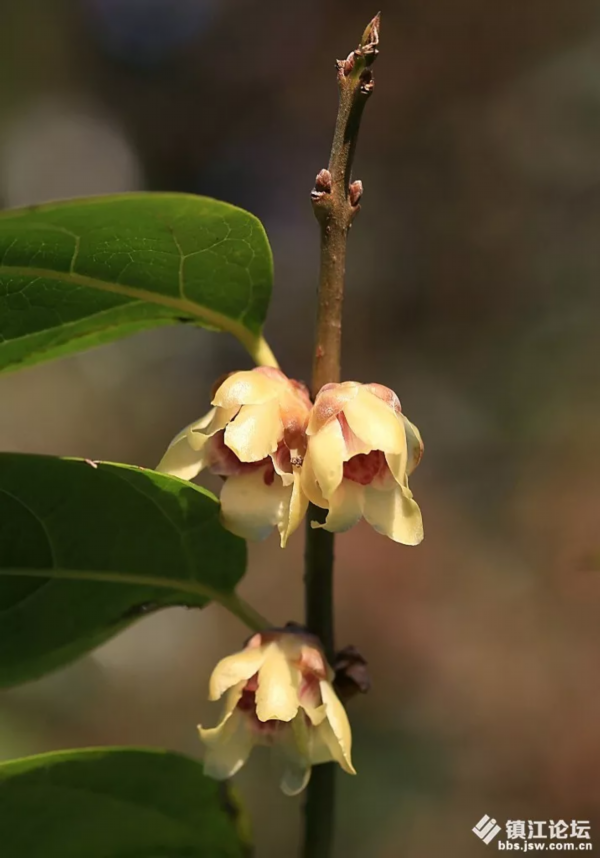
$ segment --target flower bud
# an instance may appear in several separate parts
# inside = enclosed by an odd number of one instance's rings
[[[221,492],[221,515],[224,526],[234,533],[246,539],[261,539],[266,537],[275,525],[279,530],[282,548],[305,515],[308,502],[301,489],[300,470],[306,447],[305,431],[311,406],[307,390],[303,385],[286,377],[280,370],[268,367],[259,367],[253,370],[233,373],[220,384],[214,394],[211,412],[176,435],[158,466],[159,471],[190,480],[205,468],[227,479]]]
[[[322,169],[317,175],[315,181],[315,190],[318,192],[331,193],[332,189],[332,177],[331,172],[327,169]]]
[[[209,697],[214,701],[225,695],[225,705],[220,723],[212,729],[198,728],[201,740],[206,746],[205,773],[221,781],[232,776],[244,765],[254,745],[271,746],[282,766],[281,789],[288,795],[297,794],[305,788],[310,778],[312,765],[336,760],[347,773],[355,774],[351,759],[351,730],[345,710],[332,688],[331,681],[333,674],[316,639],[305,633],[282,631],[270,631],[253,635],[244,650],[219,662],[210,678]]]
[[[325,385],[317,396],[307,429],[308,446],[302,474],[303,490],[313,503],[330,511],[324,525],[312,524],[333,531],[345,531],[363,517],[379,532],[398,542],[410,545],[417,545],[424,538],[421,514],[408,485],[408,476],[418,465],[424,449],[418,429],[403,416],[397,394],[382,385],[345,382]]]
[[[356,180],[350,184],[349,189],[349,196],[350,204],[354,207],[358,206],[362,198],[364,190],[362,180]]]

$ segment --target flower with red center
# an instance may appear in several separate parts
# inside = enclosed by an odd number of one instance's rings
[[[291,796],[304,790],[310,777],[312,765],[336,760],[347,773],[355,774],[351,759],[351,730],[345,710],[332,688],[331,681],[333,674],[316,639],[306,633],[286,631],[270,631],[254,634],[243,651],[222,660],[216,667],[210,679],[209,698],[214,701],[225,695],[225,705],[222,718],[218,726],[208,729],[199,727],[200,738],[206,747],[204,766],[207,774],[221,781],[232,776],[244,765],[254,745],[271,745],[282,765],[281,789]]]
[[[379,532],[398,542],[410,545],[417,545],[424,536],[420,510],[408,486],[408,476],[417,466],[422,456],[423,444],[418,430],[402,413],[400,403],[395,393],[382,385],[345,382],[325,385],[317,396],[307,429],[307,451],[302,472],[302,487],[309,499],[318,506],[329,510],[325,524],[321,526],[330,531],[345,531],[363,517]]]
[[[226,478],[221,493],[221,513],[224,526],[245,539],[261,539],[266,537],[275,525],[279,530],[282,548],[305,514],[308,502],[301,489],[300,470],[306,447],[305,431],[311,406],[307,390],[302,384],[287,378],[280,370],[269,367],[259,367],[252,370],[233,373],[217,388],[212,402],[213,408],[204,417],[187,427],[175,437],[158,466],[159,471],[190,480],[205,468]]]

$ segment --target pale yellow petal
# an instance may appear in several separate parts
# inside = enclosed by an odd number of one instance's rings
[[[279,733],[273,750],[283,767],[283,772],[280,779],[280,787],[283,793],[289,796],[297,795],[305,789],[310,779],[311,773],[311,764],[309,754],[309,734],[304,718],[301,714],[294,718],[292,723]]]
[[[239,407],[231,408],[213,408],[210,413],[211,417],[209,421],[205,419],[200,424],[189,427],[192,445],[205,443],[207,438],[224,429],[239,411]]]
[[[316,706],[310,701],[302,698],[301,703],[301,708],[305,711],[312,725],[316,727],[325,719],[327,712],[326,708],[323,704]]]
[[[310,762],[314,765],[331,762],[345,763],[343,755],[339,744],[336,739],[328,720],[325,718],[317,725],[310,730],[309,751]]]
[[[200,436],[202,440],[198,444],[192,443],[191,436],[196,429],[201,428],[211,421],[215,408],[207,414],[188,426],[175,436],[157,467],[157,471],[179,477],[186,480],[192,480],[206,465],[203,449],[208,439],[204,436]]]
[[[328,720],[323,720],[321,724],[313,728],[310,745],[310,760],[313,765],[331,762],[339,762],[344,759]]]
[[[381,491],[371,486],[365,488],[365,495],[364,514],[365,518],[377,532],[384,534],[396,542],[408,545],[417,545],[423,540],[423,526],[421,512],[407,487],[397,485],[390,491]]]
[[[394,391],[387,387],[378,383],[369,383],[364,385],[364,387],[386,403],[392,410],[398,414],[401,414],[401,405],[398,397]]]
[[[280,447],[275,453],[271,454],[271,460],[276,473],[281,478],[284,485],[286,486],[294,484],[294,471],[290,463],[289,451],[284,447]]]
[[[301,483],[303,492],[308,498],[310,502],[322,508],[328,508],[328,501],[325,499],[317,482],[312,463],[309,449],[303,461],[301,469]]]
[[[289,537],[299,526],[305,516],[308,506],[308,498],[302,490],[300,469],[295,468],[293,475],[293,483],[291,487],[289,505],[282,509],[283,516],[278,524],[278,528],[280,533],[281,547],[285,548]]]
[[[340,745],[328,720],[326,718],[322,723],[313,729],[313,734],[310,746],[310,760],[313,765],[331,762],[337,762],[347,773],[352,774],[356,773],[354,769],[350,769],[345,759]]]
[[[260,461],[276,451],[279,443],[283,436],[283,426],[279,412],[278,400],[274,399],[262,405],[248,405],[241,408],[236,418],[227,425],[224,438],[226,446],[230,448],[242,462],[256,462]]]
[[[226,690],[221,719],[217,726],[213,728],[202,728],[199,724],[198,728],[201,738],[205,744],[210,745],[219,742],[226,725],[233,714],[241,698],[246,684],[246,680],[242,680],[233,685]]]
[[[401,418],[381,399],[367,389],[361,386],[355,398],[349,401],[344,407],[344,414],[352,431],[373,450],[380,450],[386,453],[402,453],[406,446],[406,441],[404,428]]]
[[[407,485],[408,452],[406,445],[402,452],[394,454],[395,453],[385,453],[385,456],[388,467],[394,479],[399,486]]]
[[[227,690],[241,682],[245,682],[258,672],[264,661],[266,648],[262,647],[248,648],[222,659],[213,670],[209,683],[209,700],[218,700]]]
[[[254,744],[254,738],[249,719],[239,709],[235,709],[231,715],[215,728],[209,729],[198,728],[201,741],[206,745],[206,751],[204,759],[204,768],[205,774],[218,780],[224,780],[233,776],[246,762]]]
[[[424,446],[421,435],[417,427],[413,424],[403,415],[402,416],[407,439],[408,457],[407,472],[409,476],[416,468],[420,462],[423,454]]]
[[[297,714],[299,705],[298,694],[298,687],[300,678],[298,670],[291,665],[287,658],[283,649],[275,642],[267,645],[265,649],[265,657],[258,676],[258,688],[256,692],[256,715],[262,722],[274,719],[287,722],[292,720]]]
[[[225,408],[238,407],[242,405],[261,405],[276,397],[285,383],[284,377],[280,378],[265,374],[256,370],[237,372],[228,377],[218,389],[212,401],[213,405]]]
[[[283,486],[281,479],[276,474],[271,485],[265,484],[265,468],[260,468],[252,472],[227,478],[221,492],[221,519],[224,526],[233,533],[245,539],[256,541],[266,538],[274,527],[278,526],[289,512],[290,499],[292,492],[292,486]]]
[[[189,443],[187,436],[185,436],[169,447],[156,468],[158,472],[178,477],[185,480],[193,480],[206,464],[203,452],[193,450]]]
[[[342,429],[338,420],[334,418],[323,426],[317,433],[308,439],[308,452],[313,473],[324,498],[329,499],[342,482],[343,476],[343,468],[346,452]]]
[[[351,760],[352,737],[349,721],[344,707],[338,698],[329,682],[323,680],[320,684],[322,699],[327,711],[327,718],[318,729],[323,739],[330,749],[334,757],[346,772],[352,774],[356,773]],[[327,723],[331,729],[331,734],[327,729]],[[335,741],[332,743],[332,734]]]
[[[361,386],[358,382],[347,381],[340,384],[329,384],[324,386],[318,394],[312,409],[306,433],[311,436],[317,434],[327,422],[334,418],[343,410],[346,403],[355,398]]]
[[[345,478],[329,502],[329,511],[324,525],[318,525],[331,532],[343,532],[349,530],[359,521],[363,514],[364,491],[365,487]]]
[[[288,759],[288,763],[284,770],[283,774],[280,781],[280,788],[285,795],[292,797],[299,794],[304,791],[310,780],[312,768],[302,757],[298,756],[295,760]]]

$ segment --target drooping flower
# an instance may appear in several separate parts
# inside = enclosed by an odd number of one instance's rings
[[[398,542],[410,545],[417,545],[423,537],[421,512],[409,488],[408,476],[417,466],[422,456],[423,445],[419,431],[402,413],[400,403],[395,393],[382,385],[345,382],[325,385],[317,396],[307,429],[308,443],[302,474],[303,490],[315,505],[329,510],[324,526],[329,531],[344,531],[352,527],[362,516],[379,532]]]
[[[288,796],[301,792],[309,782],[312,765],[336,760],[347,773],[355,774],[351,759],[351,731],[346,713],[331,684],[333,674],[316,639],[307,633],[286,631],[270,631],[254,634],[244,650],[219,662],[210,678],[209,699],[218,700],[225,694],[225,705],[220,723],[212,729],[198,727],[200,737],[206,748],[204,765],[207,774],[220,780],[233,776],[245,763],[253,747],[257,745],[272,746],[282,767],[281,788]]]
[[[221,492],[221,513],[224,526],[245,539],[263,539],[276,526],[279,530],[282,548],[304,517],[308,502],[301,489],[300,470],[306,447],[305,431],[311,406],[307,390],[301,383],[289,379],[279,370],[268,367],[259,367],[252,370],[233,373],[217,388],[212,402],[213,408],[204,417],[187,427],[175,437],[156,470],[190,480],[205,468],[226,479]]]

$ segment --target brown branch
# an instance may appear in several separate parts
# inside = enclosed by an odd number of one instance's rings
[[[314,397],[325,383],[339,381],[341,357],[341,326],[344,285],[347,235],[353,220],[358,211],[363,183],[351,181],[351,173],[362,114],[374,84],[371,66],[378,53],[380,18],[379,13],[369,24],[357,49],[345,60],[336,62],[339,93],[339,105],[331,153],[328,168],[318,174],[312,195],[313,207],[321,228],[321,253],[316,345],[313,368],[312,390]]]
[[[359,181],[352,181],[351,174],[362,114],[374,84],[371,66],[378,53],[380,18],[379,13],[368,25],[357,48],[345,60],[336,62],[339,91],[339,106],[328,168],[318,174],[311,196],[315,213],[321,229],[321,248],[316,341],[313,367],[312,392],[314,398],[325,383],[339,382],[341,373],[341,335],[347,235],[354,218],[359,210],[363,184]],[[311,505],[307,518],[305,569],[306,625],[322,641],[329,663],[334,661],[333,573],[334,559],[334,535],[322,529],[311,529],[310,521],[323,522],[326,512]],[[314,767],[306,801],[303,858],[330,858],[333,842],[335,799],[335,764],[329,763]]]

